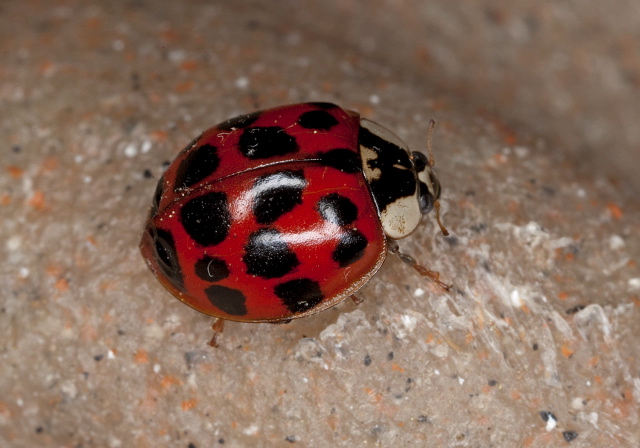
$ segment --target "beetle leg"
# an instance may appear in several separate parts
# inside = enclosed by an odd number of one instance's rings
[[[356,305],[357,305],[361,304],[364,300],[364,299],[359,297],[354,294],[353,293],[350,297],[354,303]]]
[[[410,255],[400,252],[399,247],[396,241],[388,239],[388,243],[389,251],[394,254],[406,264],[410,266],[423,276],[434,282],[444,290],[447,291],[454,285],[444,283],[439,279],[440,275],[437,271],[430,270],[420,264]]]
[[[224,320],[222,319],[217,319],[212,326],[213,334],[211,341],[209,343],[210,346],[216,348],[219,346],[217,340],[219,336],[223,333],[224,327]]]

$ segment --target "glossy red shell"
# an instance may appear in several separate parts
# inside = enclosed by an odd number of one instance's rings
[[[380,267],[386,255],[386,239],[366,180],[357,164],[361,163],[358,146],[359,118],[357,114],[327,103],[306,103],[272,109],[232,119],[208,130],[180,153],[159,182],[156,198],[140,246],[147,264],[166,289],[183,302],[201,312],[225,319],[250,322],[283,321],[315,313],[338,303],[360,288]]]

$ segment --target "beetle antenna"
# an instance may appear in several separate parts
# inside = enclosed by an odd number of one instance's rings
[[[432,168],[435,164],[435,160],[433,155],[431,142],[432,140],[432,136],[434,132],[436,125],[436,121],[432,118],[429,123],[429,127],[427,133],[427,147],[429,158],[429,164]]]

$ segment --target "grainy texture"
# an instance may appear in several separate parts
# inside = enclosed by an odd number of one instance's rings
[[[0,258],[0,446],[16,447],[407,446],[638,446],[640,269],[640,209],[638,202],[640,52],[637,48],[640,12],[632,1],[514,2],[381,1],[177,2],[7,1],[0,3],[0,135],[4,143],[0,177]],[[440,122],[434,141],[438,175],[443,185],[443,219],[453,235],[444,239],[431,218],[400,247],[455,284],[447,295],[392,257],[361,293],[362,305],[347,303],[288,325],[228,324],[216,350],[206,347],[212,321],[181,304],[162,289],[145,267],[137,246],[158,175],[166,162],[203,129],[234,115],[277,105],[311,100],[336,102],[393,129],[415,149],[421,149],[431,116]]]

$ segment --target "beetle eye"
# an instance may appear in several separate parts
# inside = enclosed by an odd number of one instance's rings
[[[429,213],[433,208],[435,199],[424,182],[419,182],[419,204],[420,210],[423,215]]]
[[[416,172],[420,173],[421,172],[425,170],[427,165],[429,165],[429,163],[427,157],[422,153],[417,151],[413,151],[412,154],[413,162]]]

